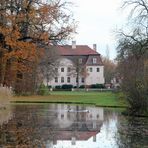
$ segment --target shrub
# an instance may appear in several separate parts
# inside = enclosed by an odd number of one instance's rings
[[[82,85],[78,88],[85,88],[85,85]]]
[[[39,87],[38,94],[41,95],[48,95],[49,93],[48,87],[43,84],[42,83]]]
[[[103,84],[96,84],[96,88],[105,88],[105,85]]]
[[[73,85],[64,84],[63,86],[62,84],[62,89],[72,89],[73,87]]]
[[[48,87],[49,89],[53,87],[51,86],[50,84]]]
[[[89,87],[94,88],[105,88],[104,84],[93,84]]]
[[[59,85],[55,86],[55,89],[61,89],[61,87],[62,86]]]

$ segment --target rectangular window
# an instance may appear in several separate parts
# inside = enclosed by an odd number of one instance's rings
[[[91,66],[90,71],[91,73],[93,70]]]
[[[67,69],[67,72],[70,72],[71,70],[71,68],[69,66]]]
[[[101,71],[100,70],[100,68],[97,68],[97,72]]]
[[[64,68],[61,68],[61,72],[64,72]]]
[[[82,77],[81,82],[84,83],[84,77]]]
[[[70,77],[67,77],[67,83],[70,83]]]
[[[79,64],[82,64],[82,58],[79,58]]]
[[[97,63],[97,59],[95,58],[93,58],[93,64],[96,64]]]
[[[61,77],[61,83],[64,83],[64,77]]]
[[[58,77],[55,77],[55,83],[58,83]]]

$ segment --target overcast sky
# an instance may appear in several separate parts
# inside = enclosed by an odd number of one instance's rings
[[[92,47],[92,44],[96,43],[97,45],[97,51],[103,55],[104,56],[106,56],[106,48],[108,45],[110,58],[113,59],[116,57],[116,49],[115,51],[116,44],[115,35],[114,31],[118,28],[118,29],[122,27],[126,20],[126,18],[121,9],[121,5],[123,1],[124,0],[70,0],[74,2],[74,6],[73,10],[75,19],[78,23],[77,33],[78,34],[74,35],[74,41],[75,39],[77,44],[86,45],[90,45],[88,46]]]

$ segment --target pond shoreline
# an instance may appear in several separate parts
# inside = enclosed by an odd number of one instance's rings
[[[132,117],[139,117],[140,118],[141,117],[148,118],[148,115],[146,114],[133,114],[126,112],[128,111],[124,111],[123,110],[122,115]]]
[[[63,104],[76,104],[89,105],[93,105],[97,107],[101,107],[114,108],[127,108],[127,106],[120,106],[106,105],[98,105],[95,103],[91,103],[77,102],[65,102],[61,101],[63,102],[57,101],[11,101],[11,103],[23,103],[27,104],[31,103],[40,104],[49,104],[47,103],[52,104],[52,103]]]

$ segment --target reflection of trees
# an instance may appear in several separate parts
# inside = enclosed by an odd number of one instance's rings
[[[104,121],[106,124],[110,124],[109,123],[110,120],[114,120],[117,116],[117,112],[113,112],[113,109],[107,109],[107,107],[104,111]]]
[[[112,108],[108,109],[106,108],[104,111],[104,120],[103,125],[106,125],[104,126],[106,131],[106,134],[107,138],[112,131],[113,136],[114,134],[115,136],[116,129],[117,117],[118,119],[118,114],[115,110],[114,112],[114,109],[110,109]],[[112,126],[115,128],[111,131],[110,131],[112,127],[110,126],[112,125]],[[112,124],[113,124],[116,125],[114,126]]]
[[[44,148],[45,142],[48,140],[52,139],[52,135],[51,134],[52,128],[50,127],[51,126],[46,124],[50,122],[51,121],[44,121],[45,118],[33,107],[33,111],[31,108],[23,106],[17,106],[14,111],[15,116],[14,117],[14,118],[10,120],[7,124],[3,124],[0,128],[0,146],[11,146],[20,148],[21,147],[31,148],[36,146]],[[26,111],[27,109],[27,113],[26,115]],[[39,107],[38,105],[37,108]],[[50,134],[50,138],[49,136]]]
[[[148,136],[148,120],[145,118],[140,118],[126,117],[122,116],[118,119],[120,119],[118,122],[118,131],[117,140],[119,147],[124,148],[136,148],[147,147],[148,145],[148,138],[147,140]]]

